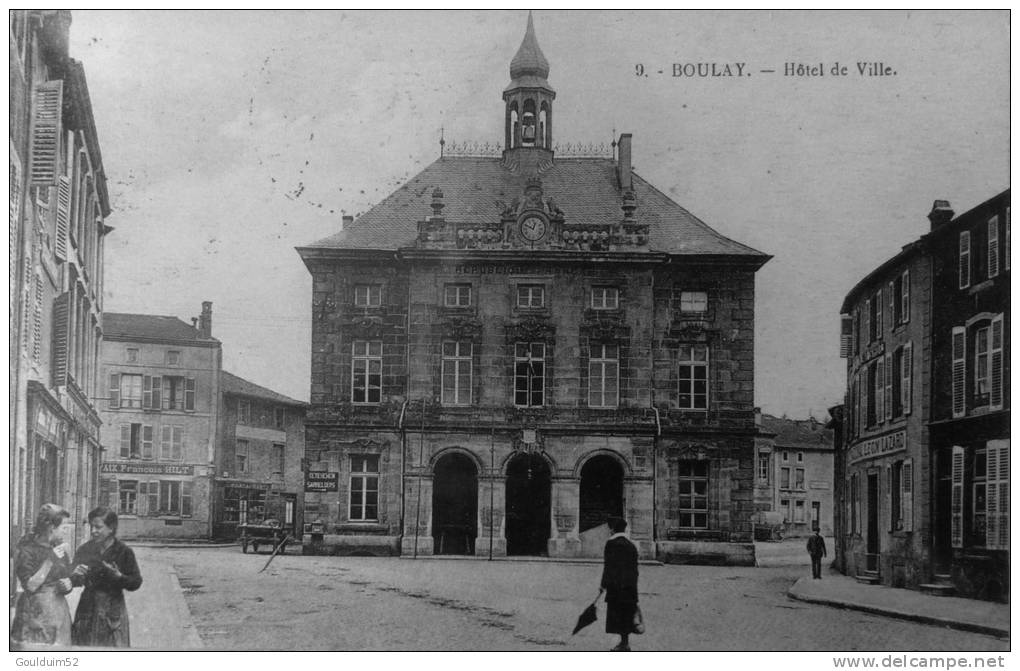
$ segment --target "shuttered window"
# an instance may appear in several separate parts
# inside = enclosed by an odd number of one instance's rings
[[[851,355],[852,349],[852,332],[853,330],[852,317],[848,315],[841,315],[841,328],[839,354],[840,358],[847,358]]]
[[[987,455],[986,498],[985,514],[986,518],[985,548],[1009,550],[1009,439],[988,441],[986,448]]]
[[[1004,356],[1003,346],[1004,336],[1004,314],[999,314],[991,320],[990,373],[990,404],[992,410],[1002,410],[1004,403],[1003,380]]]
[[[892,353],[886,353],[884,356],[885,381],[884,394],[884,419],[888,421],[892,419],[893,415],[893,381],[898,376],[894,375],[892,362],[893,360]]]
[[[875,382],[873,390],[875,398],[875,411],[873,419],[874,424],[882,422],[885,417],[884,405],[885,393],[885,377],[884,373],[885,369],[883,357],[879,357],[874,365],[875,373]]]
[[[954,418],[965,416],[966,408],[965,396],[966,386],[966,328],[961,326],[952,328],[952,369],[951,373],[952,383],[952,414]]]
[[[970,231],[962,231],[959,236],[959,253],[958,257],[959,279],[959,288],[963,289],[970,286],[971,263],[970,256]]]
[[[901,519],[901,529],[904,531],[913,531],[913,468],[912,459],[906,459],[901,462],[900,493]]]
[[[60,261],[66,261],[68,257],[67,251],[70,225],[71,197],[71,183],[68,177],[61,175],[58,180],[56,225],[55,238],[55,254]]]
[[[33,92],[33,110],[31,136],[30,178],[32,186],[52,186],[57,182],[60,152],[63,82],[59,80],[38,83]]]
[[[909,322],[910,318],[910,272],[907,268],[902,275],[902,289],[899,298],[901,305],[901,321],[904,323]]]
[[[42,349],[42,323],[43,295],[44,287],[42,277],[36,273],[34,280],[34,292],[32,316],[32,359],[39,363]]]
[[[183,459],[183,438],[184,432],[182,426],[163,425],[161,433],[160,458],[166,460],[172,460],[179,461]]]
[[[912,395],[912,342],[904,343],[902,350],[901,368],[900,372],[902,379],[900,390],[901,394],[901,401],[904,415],[908,415],[911,413]]]
[[[964,484],[964,461],[965,451],[962,446],[953,446],[952,450],[951,473],[951,503],[950,507],[951,527],[951,545],[955,548],[963,548],[963,506]]]
[[[998,235],[999,221],[998,214],[989,220],[987,226],[987,260],[988,278],[995,278],[999,273],[999,239]]]
[[[11,143],[9,147],[9,281],[11,288],[16,287],[18,250],[17,246],[22,200],[22,170],[20,161]]]
[[[109,377],[109,408],[114,409],[120,407],[120,374],[111,374]]]

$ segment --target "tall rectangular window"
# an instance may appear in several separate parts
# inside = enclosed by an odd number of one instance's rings
[[[177,426],[163,425],[161,429],[160,459],[179,461],[183,459],[183,453],[184,431],[182,426]]]
[[[702,315],[708,312],[708,296],[706,291],[682,291],[680,294],[680,312],[686,315]]]
[[[185,378],[181,376],[162,376],[161,384],[162,390],[162,408],[170,410],[194,410],[194,392],[195,382],[193,378]]]
[[[903,402],[903,378],[902,374],[903,366],[903,358],[904,348],[901,346],[893,351],[891,360],[892,364],[888,373],[891,384],[891,400],[892,408],[891,413],[893,418],[901,417],[904,413]]]
[[[248,471],[249,465],[249,441],[244,439],[237,439],[235,449],[235,468],[238,473],[244,473]]]
[[[521,284],[517,288],[517,307],[529,309],[543,308],[545,306],[544,295],[544,285]]]
[[[379,455],[351,455],[350,495],[349,516],[350,521],[375,521],[378,517],[379,467]]]
[[[693,410],[706,410],[708,406],[708,379],[709,351],[707,345],[695,344],[683,344],[679,346],[678,363],[678,405],[680,409]]]
[[[793,519],[794,523],[803,523],[806,521],[805,514],[805,500],[796,500],[795,502],[794,515]]]
[[[959,276],[959,288],[963,289],[969,287],[971,282],[970,235],[970,231],[962,231],[959,235],[958,272]]]
[[[794,488],[798,490],[805,490],[805,468],[796,468],[794,471]]]
[[[518,406],[540,406],[544,405],[545,351],[545,345],[541,343],[515,343],[515,388],[514,403]]]
[[[381,286],[374,284],[362,284],[354,286],[355,300],[355,307],[379,307],[381,304]]]
[[[165,514],[181,514],[181,481],[160,480],[159,483],[159,512]]]
[[[273,452],[275,467],[275,471],[281,473],[285,473],[285,445],[277,443],[273,443]]]
[[[873,426],[878,422],[877,407],[877,403],[878,395],[882,388],[877,375],[877,362],[873,362],[866,368],[867,372],[866,381],[867,392],[866,413],[866,426]]]
[[[787,523],[791,522],[792,518],[790,507],[790,499],[781,499],[779,503],[779,512],[782,512],[784,518],[783,522]]]
[[[246,399],[238,399],[238,416],[237,420],[238,424],[249,425],[251,424],[251,402]]]
[[[987,451],[983,449],[975,450],[972,483],[972,496],[973,494],[971,529],[974,545],[985,546],[987,531]]]
[[[876,294],[867,302],[868,310],[868,322],[869,326],[868,333],[868,343],[873,342],[881,336],[881,316],[882,312],[880,295]]]
[[[757,461],[757,470],[759,483],[767,484],[769,481],[771,453],[759,453]]]
[[[678,463],[678,476],[677,480],[678,494],[678,526],[682,528],[699,529],[708,529],[708,507],[709,461],[691,461],[683,460]]]
[[[119,407],[124,408],[142,408],[142,396],[143,382],[142,375],[128,374],[121,374],[119,392],[120,402]]]
[[[467,284],[447,284],[444,288],[444,305],[447,307],[469,307],[471,304],[471,286]]]
[[[473,347],[471,342],[442,342],[442,404],[447,405],[469,405],[471,401],[472,379],[472,355]]]
[[[619,290],[615,287],[601,287],[597,286],[592,288],[591,295],[591,308],[595,310],[614,310],[618,308],[619,298]]]
[[[153,459],[153,427],[149,425],[144,425],[137,423],[121,424],[120,445],[119,454],[122,459],[136,459],[140,458]]]
[[[136,514],[137,506],[137,481],[131,480],[122,480],[118,482],[119,514],[124,515],[132,515]]]
[[[990,397],[989,337],[990,333],[989,327],[982,327],[975,330],[974,375],[974,407],[988,405]]]
[[[381,403],[382,341],[353,341],[352,374],[352,402],[361,404]]]
[[[791,469],[787,467],[782,467],[780,470],[780,489],[790,489],[791,480],[790,477],[791,473]]]
[[[988,277],[993,278],[997,276],[999,272],[999,239],[998,235],[999,221],[998,215],[991,217],[987,224],[987,261]]]
[[[591,346],[589,362],[589,396],[588,403],[589,407],[602,408],[609,408],[618,406],[619,386],[619,347],[615,344],[595,344]]]

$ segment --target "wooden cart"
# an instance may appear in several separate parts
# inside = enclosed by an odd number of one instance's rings
[[[273,549],[280,545],[279,554],[284,554],[286,546],[291,540],[289,530],[278,523],[274,524],[270,522],[261,524],[242,524],[238,525],[240,532],[239,540],[243,553],[248,553],[249,544],[257,554],[260,544]]]

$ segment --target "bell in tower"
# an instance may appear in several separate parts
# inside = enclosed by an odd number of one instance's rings
[[[533,19],[530,11],[525,36],[510,64],[511,84],[502,92],[505,103],[505,149],[509,151],[525,148],[536,148],[551,152],[552,146],[552,104],[556,94],[546,80],[549,72],[549,65],[538,44],[535,34]]]

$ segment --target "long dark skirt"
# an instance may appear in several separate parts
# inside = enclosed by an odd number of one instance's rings
[[[613,634],[629,634],[633,633],[633,624],[634,616],[637,604],[633,602],[607,602],[606,625],[605,632]]]
[[[118,590],[108,591],[91,587],[86,587],[79,602],[72,627],[72,640],[75,646],[130,647],[129,619],[122,591]]]

